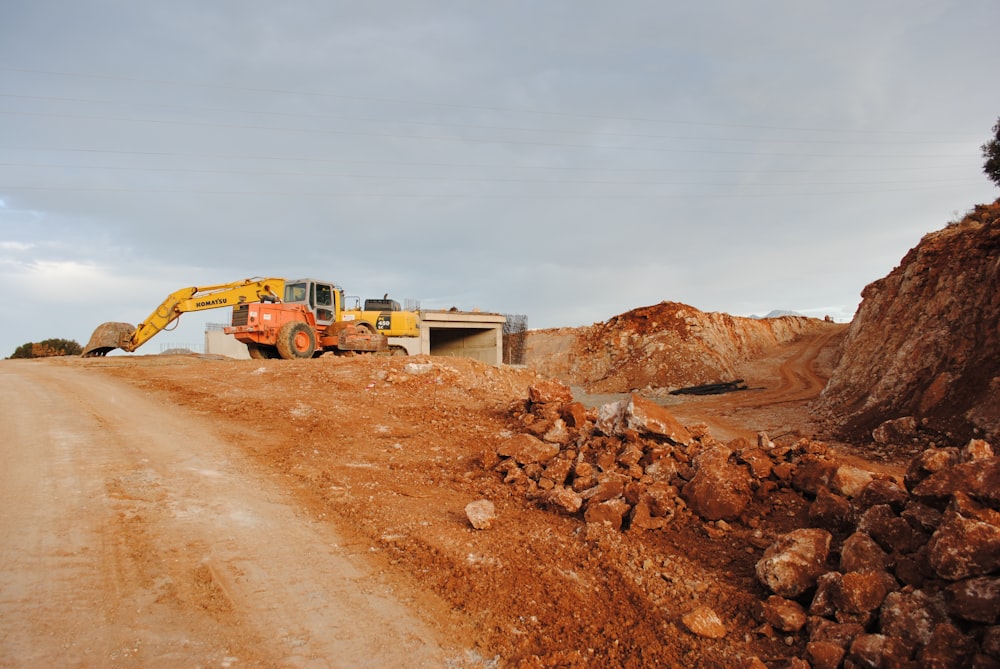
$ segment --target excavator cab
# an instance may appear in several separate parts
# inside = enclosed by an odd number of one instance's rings
[[[283,301],[287,304],[304,304],[314,315],[317,326],[320,330],[337,321],[343,298],[343,290],[335,284],[309,279],[303,279],[286,282]]]

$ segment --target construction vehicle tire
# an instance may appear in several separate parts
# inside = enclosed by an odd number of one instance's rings
[[[251,359],[260,360],[281,358],[276,348],[272,346],[257,344],[247,344],[247,348]]]
[[[316,340],[314,331],[308,324],[301,322],[290,322],[285,324],[279,329],[276,343],[278,353],[282,359],[307,359],[312,357],[316,349]]]

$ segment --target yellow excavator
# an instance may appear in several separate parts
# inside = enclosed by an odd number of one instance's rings
[[[418,316],[416,312],[402,310],[398,302],[384,297],[346,308],[344,290],[334,283],[311,279],[253,278],[233,283],[179,289],[169,296],[138,326],[119,322],[104,323],[95,330],[83,352],[84,357],[103,356],[117,348],[131,353],[158,333],[166,329],[184,313],[226,307],[233,307],[231,325],[223,330],[248,346],[250,357],[257,359],[274,358],[292,359],[313,357],[325,352],[406,355],[406,348],[389,343],[388,337],[419,337]]]
[[[183,288],[172,293],[138,326],[120,322],[103,323],[96,328],[82,354],[83,358],[102,356],[117,348],[131,353],[158,333],[166,329],[184,313],[224,307],[254,302],[278,302],[284,293],[284,280],[279,278],[254,278],[237,282],[207,286]]]

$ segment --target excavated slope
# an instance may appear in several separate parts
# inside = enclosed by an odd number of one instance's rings
[[[842,356],[818,405],[837,417],[847,438],[864,438],[883,421],[911,416],[927,431],[948,432],[965,439],[978,433],[996,441],[1000,431],[1000,260],[1000,202],[978,206],[959,223],[925,236],[889,275],[864,288],[862,302],[845,339]]]
[[[828,325],[820,320],[796,316],[762,319],[736,317],[722,313],[707,313],[681,303],[663,302],[655,305],[639,308],[590,326],[531,331],[526,340],[526,363],[543,374],[569,384],[582,386],[589,393],[614,393],[642,389],[669,389],[736,379],[738,365],[771,348]]]

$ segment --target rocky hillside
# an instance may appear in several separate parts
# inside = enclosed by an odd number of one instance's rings
[[[888,276],[865,287],[863,299],[844,342],[842,357],[818,405],[838,421],[846,438],[866,438],[885,420],[898,432],[921,430],[932,436],[944,432],[962,438],[980,435],[995,440],[1000,432],[1000,229],[1000,202],[978,206],[961,221],[924,237]],[[885,428],[875,436],[886,437]]]
[[[770,348],[793,340],[801,335],[828,326],[824,321],[798,316],[762,319],[736,317],[722,313],[707,313],[690,306],[674,302],[662,302],[655,305],[639,308],[587,327],[531,331],[526,346],[526,363],[544,375],[582,388],[591,393],[614,393],[642,389],[668,389],[735,379],[740,364]]]

